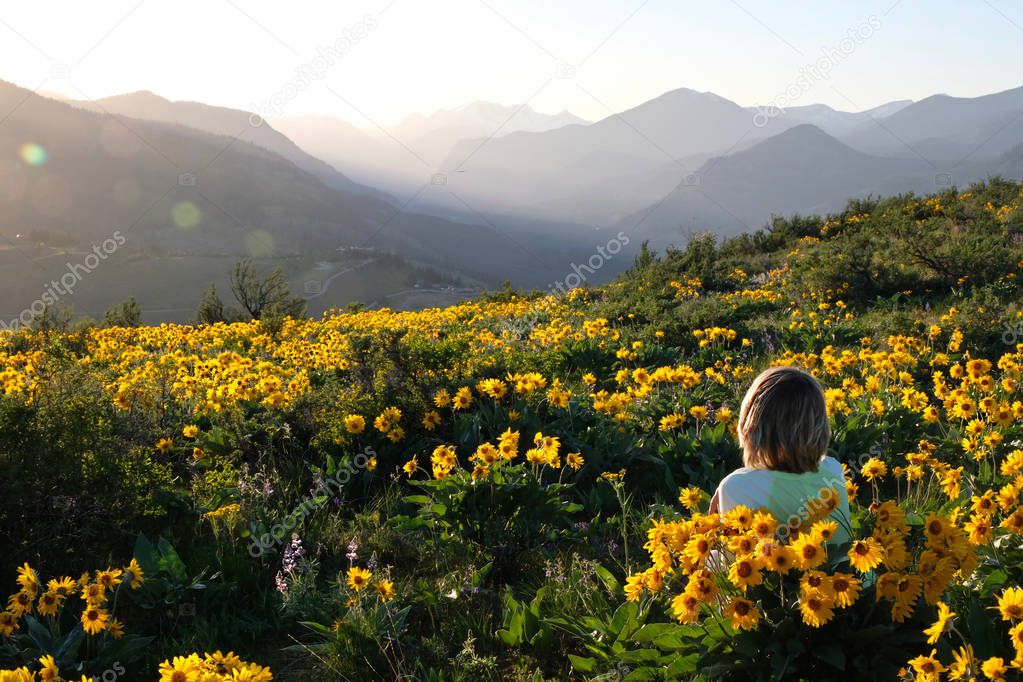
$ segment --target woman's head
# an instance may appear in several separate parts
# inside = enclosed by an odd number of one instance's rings
[[[746,466],[799,473],[817,470],[821,457],[826,453],[831,435],[823,392],[815,377],[793,367],[771,367],[756,378],[743,399],[738,418],[738,436]]]

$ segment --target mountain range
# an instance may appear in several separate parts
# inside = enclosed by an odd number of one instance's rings
[[[493,282],[505,277],[528,277],[536,267],[533,255],[487,225],[461,223],[413,212],[377,190],[359,185],[331,166],[305,152],[265,122],[251,125],[249,113],[191,102],[171,102],[146,91],[89,102],[60,102],[0,81],[0,110],[10,112],[0,129],[0,148],[6,150],[3,159],[16,159],[23,144],[32,143],[45,150],[46,162],[35,165],[6,160],[0,168],[0,198],[6,199],[0,215],[0,235],[11,241],[32,233],[35,242],[86,245],[120,228],[130,250],[177,254],[290,255],[329,252],[345,247],[376,248]]]
[[[91,101],[56,100],[0,80],[0,233],[0,260],[29,251],[35,268],[121,231],[127,252],[154,259],[164,278],[188,277],[188,260],[201,257],[321,258],[314,267],[334,282],[325,255],[340,252],[371,254],[348,260],[343,270],[368,280],[386,255],[387,268],[408,267],[401,280],[415,281],[433,268],[438,281],[490,286],[506,279],[518,285],[539,286],[558,280],[603,243],[603,233],[626,232],[634,248],[646,240],[657,249],[684,242],[690,234],[709,231],[724,235],[758,229],[774,214],[822,214],[842,208],[849,198],[963,186],[992,175],[1023,179],[1023,87],[974,98],[937,95],[918,101],[898,100],[861,112],[843,112],[817,103],[780,109],[742,106],[716,94],[681,88],[590,123],[568,112],[544,114],[527,107],[481,102],[428,114],[412,114],[392,126],[356,125],[327,115],[262,119],[237,109],[166,99],[148,90]],[[598,274],[607,278],[629,264],[627,253]]]
[[[503,136],[517,132],[541,132],[574,125],[586,125],[586,121],[566,111],[552,115],[537,112],[527,105],[509,106],[490,102],[476,101],[461,107],[424,114],[411,114],[393,126],[377,126],[373,124],[360,128],[340,119],[327,116],[294,116],[271,119],[272,125],[297,143],[299,147],[350,173],[362,182],[400,193],[415,189],[430,179],[450,150],[462,140]]]

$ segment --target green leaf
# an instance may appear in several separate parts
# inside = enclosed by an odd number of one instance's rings
[[[597,575],[602,581],[610,592],[615,596],[621,596],[624,594],[622,586],[610,571],[601,565],[597,565],[595,571]]]
[[[32,616],[26,614],[25,619],[28,626],[28,633],[38,649],[45,653],[52,653],[53,639],[50,631]]]
[[[596,672],[597,660],[593,658],[577,656],[578,655],[568,654],[568,658],[574,670],[579,672],[586,673]]]
[[[75,660],[79,648],[85,636],[85,632],[80,622],[74,629],[68,634],[63,642],[59,646],[54,656],[59,668],[60,666],[70,666]]]
[[[186,566],[175,549],[166,538],[161,537],[158,543],[158,550],[161,556],[160,563],[172,578],[179,583],[184,583],[188,581]]]
[[[617,637],[622,633],[629,621],[634,619],[638,608],[635,602],[626,602],[620,606],[615,612],[610,625],[610,632]]]
[[[651,663],[660,661],[662,655],[654,649],[638,649],[622,653],[619,657],[619,660],[624,663]]]
[[[677,630],[680,627],[671,623],[651,623],[641,627],[629,637],[630,641],[643,643],[650,642],[667,633]]]
[[[658,670],[650,667],[642,667],[631,671],[624,677],[623,682],[647,682],[653,680],[661,679],[661,677]]]
[[[145,573],[152,574],[158,572],[157,557],[156,552],[152,544],[144,533],[140,532],[137,536],[133,552],[134,558],[136,558]]]
[[[333,630],[327,626],[316,622],[308,621],[300,621],[300,624],[321,635],[329,638],[333,637]]]
[[[670,679],[677,678],[696,672],[698,668],[699,653],[692,653],[685,656],[678,657],[665,669],[666,677]]]

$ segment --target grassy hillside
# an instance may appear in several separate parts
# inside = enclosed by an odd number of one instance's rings
[[[0,336],[0,574],[13,596],[0,620],[0,666],[28,665],[55,649],[62,673],[100,675],[118,660],[128,679],[152,679],[160,662],[187,680],[210,662],[176,657],[230,649],[272,669],[277,680],[370,679],[478,680],[645,679],[896,679],[903,668],[920,679],[945,666],[964,679],[1023,665],[1023,453],[1017,448],[1023,433],[1023,316],[1018,307],[1023,251],[1023,185],[996,181],[960,192],[853,202],[839,215],[777,219],[768,229],[719,243],[708,237],[660,255],[645,251],[615,283],[554,298],[505,291],[474,302],[414,312],[352,310],[275,325],[252,323],[24,332]],[[745,509],[721,518],[707,513],[710,493],[741,460],[734,436],[739,401],[755,374],[772,363],[804,366],[823,382],[834,434],[829,453],[847,466],[844,485],[852,501],[851,545],[825,543],[834,530],[812,506],[797,524]],[[45,580],[69,576],[66,598]],[[66,635],[88,645],[60,649]]]

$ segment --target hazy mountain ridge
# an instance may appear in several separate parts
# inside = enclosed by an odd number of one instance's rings
[[[259,142],[326,166],[301,152],[288,138],[269,128],[248,126],[248,113],[198,104],[171,103],[151,95],[119,97],[106,103],[142,117],[151,115],[163,120],[128,119],[45,98],[13,85],[0,82],[0,107],[13,112],[0,130],[0,144],[16,159],[20,146],[30,140],[46,149],[48,158],[38,166],[9,161],[0,166],[0,196],[5,209],[0,215],[0,232],[12,240],[33,230],[36,237],[86,245],[120,228],[127,237],[126,249],[164,253],[292,254],[331,251],[343,246],[371,246],[488,277],[493,282],[509,276],[536,276],[533,256],[489,227],[454,222],[405,211],[371,193],[338,190]],[[252,131],[254,139],[238,139],[239,121]],[[445,253],[437,245],[455,242],[464,248]],[[229,136],[202,129],[231,130]],[[331,171],[357,190],[342,173]]]
[[[934,174],[927,164],[912,160],[871,156],[850,147],[813,125],[803,124],[763,141],[749,149],[711,160],[664,198],[622,220],[619,227],[641,239],[648,239],[657,247],[683,243],[688,234],[709,231],[729,235],[757,229],[772,215],[823,214],[841,207],[852,197],[934,189]],[[770,213],[764,215],[764,206],[770,206]]]
[[[399,193],[414,191],[438,171],[450,149],[463,140],[491,136],[499,137],[523,131],[545,131],[569,125],[585,125],[586,121],[566,111],[551,115],[537,112],[528,106],[513,106],[477,101],[457,108],[439,110],[430,114],[413,113],[394,125],[379,128],[372,124],[361,128],[340,119],[324,116],[295,116],[272,119],[271,124],[293,140],[301,148],[352,174],[360,181]]]
[[[147,90],[93,100],[69,100],[68,104],[100,113],[114,114],[136,119],[182,125],[213,134],[226,136],[240,143],[248,143],[275,152],[333,188],[353,193],[377,193],[375,189],[357,184],[325,161],[304,151],[289,138],[276,130],[265,120],[248,112],[191,101],[171,101]]]
[[[935,95],[916,102],[882,119],[880,125],[866,123],[842,139],[851,146],[870,152],[904,157],[921,156],[934,163],[957,162],[965,155],[993,158],[1023,141],[1023,86],[1005,91],[972,98]]]

